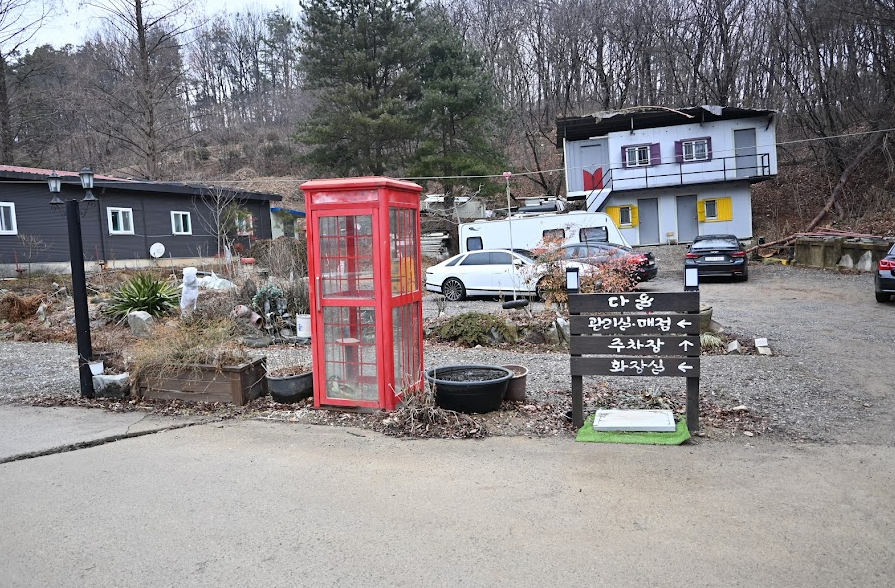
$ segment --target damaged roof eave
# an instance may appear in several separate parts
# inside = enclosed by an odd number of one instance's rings
[[[710,122],[774,115],[776,110],[734,108],[715,105],[703,105],[694,107],[676,108],[657,106],[640,106],[616,110],[600,111],[580,117],[557,118],[557,131],[556,148],[562,148],[563,140],[577,141],[596,136],[604,136],[611,132],[680,125],[685,124]]]

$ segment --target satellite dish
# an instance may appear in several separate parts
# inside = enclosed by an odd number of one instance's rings
[[[159,242],[156,242],[150,247],[149,252],[152,257],[157,259],[163,256],[165,252],[165,248],[163,244]]]

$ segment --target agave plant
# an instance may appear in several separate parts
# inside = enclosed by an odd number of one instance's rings
[[[113,296],[112,300],[105,312],[116,319],[124,319],[130,313],[136,311],[144,311],[155,317],[163,316],[178,305],[179,291],[164,281],[154,279],[151,275],[143,273],[137,275],[124,284]]]

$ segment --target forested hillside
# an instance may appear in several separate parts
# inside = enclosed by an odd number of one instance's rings
[[[80,46],[23,48],[30,32],[44,23],[27,0],[0,0],[0,64],[0,163],[70,169],[87,164],[104,173],[163,180],[237,182],[299,199],[298,183],[311,177],[374,174],[416,178],[432,192],[498,194],[504,188],[503,171],[513,171],[512,192],[522,195],[564,194],[561,154],[555,147],[555,118],[635,106],[685,106],[707,104],[778,109],[780,178],[754,187],[755,229],[771,236],[802,230],[813,222],[892,235],[895,201],[895,0],[465,0],[421,2],[414,0],[305,0],[284,11],[199,14],[187,1],[95,0],[107,18]]]

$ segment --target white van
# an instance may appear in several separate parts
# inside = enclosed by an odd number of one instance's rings
[[[498,220],[480,220],[459,224],[460,253],[483,249],[517,249],[532,250],[541,245],[545,236],[560,238],[567,244],[591,241],[604,242],[630,246],[613,221],[607,214],[599,212],[573,211],[566,213],[524,214]]]

